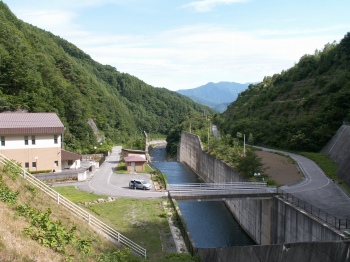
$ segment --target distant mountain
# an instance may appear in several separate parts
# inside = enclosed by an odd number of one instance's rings
[[[210,82],[205,85],[196,88],[183,90],[178,90],[177,92],[190,98],[194,101],[212,108],[216,111],[221,113],[225,111],[230,103],[234,102],[237,98],[238,94],[247,89],[250,83],[243,84],[232,82],[224,82],[214,83]]]

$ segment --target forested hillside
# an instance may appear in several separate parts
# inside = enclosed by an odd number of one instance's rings
[[[319,151],[335,133],[344,121],[350,121],[350,32],[338,43],[326,44],[323,50],[316,50],[314,55],[304,55],[296,65],[289,69],[271,77],[265,77],[261,83],[249,86],[247,90],[241,93],[235,102],[230,105],[224,114],[215,116],[215,121],[221,130],[233,136],[238,132],[252,135],[255,144],[297,150]]]
[[[8,111],[23,110],[30,112],[56,112],[66,127],[65,136],[65,144],[68,149],[78,152],[91,150],[97,142],[94,132],[88,124],[88,119],[92,118],[108,143],[122,143],[130,137],[140,136],[143,131],[154,133],[166,133],[169,128],[178,123],[187,115],[195,111],[209,113],[211,109],[200,105],[181,95],[163,88],[155,88],[128,74],[119,72],[113,67],[106,65],[101,65],[74,45],[59,37],[17,19],[4,3],[0,0],[0,112]]]

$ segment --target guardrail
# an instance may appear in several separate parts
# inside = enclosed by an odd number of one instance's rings
[[[277,187],[267,187],[267,184],[263,182],[262,183],[258,182],[234,182],[230,183],[200,183],[178,184],[168,184],[169,193],[172,197],[197,196],[212,196],[235,195],[256,195],[258,196],[264,194],[273,194],[277,193]]]
[[[345,229],[350,228],[350,220],[345,218],[343,219],[334,216],[312,205],[307,202],[300,199],[289,193],[282,191],[284,190],[278,189],[279,196],[281,197],[290,203],[300,208],[314,216],[322,220],[328,224],[329,225],[336,228],[337,229]]]
[[[268,183],[264,182],[228,182],[226,183],[197,183],[177,184],[168,184],[168,189],[171,190],[176,190],[187,189],[191,190],[200,189],[236,189],[243,188],[241,189],[256,188],[266,188]]]
[[[80,207],[61,195],[50,187],[23,169],[1,154],[0,155],[0,161],[3,165],[10,164],[19,168],[22,170],[21,176],[29,182],[37,187],[56,201],[58,204],[63,206],[75,215],[87,222],[88,224],[104,234],[113,240],[119,243],[132,250],[136,254],[145,258],[147,254],[145,249],[132,241],[106,224],[95,217]]]

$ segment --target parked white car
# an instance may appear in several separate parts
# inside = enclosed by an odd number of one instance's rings
[[[152,184],[151,184],[144,180],[131,180],[129,183],[129,187],[133,189],[148,189],[148,190],[152,188]]]

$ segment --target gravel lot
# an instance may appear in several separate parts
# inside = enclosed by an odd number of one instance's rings
[[[298,169],[297,164],[293,162],[290,158],[275,153],[264,151],[258,151],[260,150],[254,152],[261,158],[263,165],[265,175],[266,174],[279,185],[286,185],[297,182],[303,179],[301,174]]]

